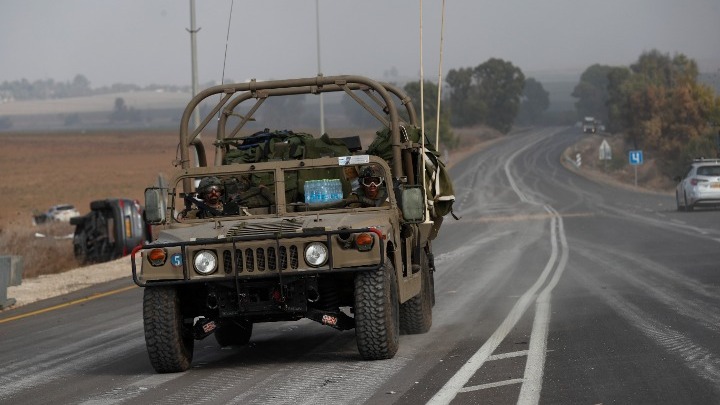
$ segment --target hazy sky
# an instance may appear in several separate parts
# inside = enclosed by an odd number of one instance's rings
[[[580,72],[592,64],[629,65],[644,51],[655,49],[668,54],[681,53],[696,60],[703,72],[717,72],[720,68],[720,0],[446,0],[443,74],[452,69],[477,66],[493,56],[509,61],[529,75],[543,71],[557,70]],[[190,41],[190,0],[3,0],[0,9],[0,81],[51,79],[70,82],[77,73],[87,76],[93,88],[117,83],[186,85],[191,83]],[[313,76],[317,74],[316,0],[196,0],[198,66],[200,83],[222,80],[225,64],[225,80],[272,79]],[[319,0],[320,16],[321,67],[324,74],[360,74],[382,79],[385,72],[395,68],[401,76],[420,78],[420,0]],[[423,54],[425,79],[437,81],[442,0],[423,0]],[[229,21],[228,59],[224,62]]]

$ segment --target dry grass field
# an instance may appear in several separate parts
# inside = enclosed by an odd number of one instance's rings
[[[90,201],[110,197],[123,197],[142,200],[144,188],[154,182],[159,172],[168,173],[171,169],[177,143],[177,134],[173,132],[139,132],[63,133],[34,134],[30,133],[0,134],[0,172],[3,180],[0,184],[0,192],[4,197],[0,199],[0,226],[12,224],[31,225],[33,211],[45,212],[50,206],[61,203],[74,204],[82,214],[88,212]]]

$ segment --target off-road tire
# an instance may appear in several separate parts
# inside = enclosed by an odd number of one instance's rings
[[[385,266],[375,271],[358,272],[355,277],[355,323],[357,347],[361,356],[364,360],[373,360],[388,359],[394,357],[399,347],[399,296],[396,273],[392,264],[386,259]]]
[[[90,203],[90,207],[91,211],[105,210],[111,208],[111,205],[109,201],[105,200],[95,200]]]
[[[191,328],[184,325],[181,310],[180,298],[176,289],[172,287],[148,287],[144,289],[143,310],[143,316],[146,345],[151,364],[158,373],[165,373],[182,372],[189,368],[192,360],[194,347],[194,339]]]
[[[74,256],[77,262],[81,265],[85,265],[90,263],[88,255],[87,245],[87,241],[88,237],[86,231],[82,228],[78,228],[75,233],[74,237],[73,246],[73,250]]]
[[[424,249],[421,255],[421,289],[419,294],[400,305],[400,330],[401,334],[419,334],[426,333],[432,325],[433,287],[427,258]]]
[[[219,322],[218,326],[214,333],[215,338],[219,346],[223,347],[232,346],[239,346],[246,345],[249,341],[251,337],[253,329],[253,322],[227,319]]]

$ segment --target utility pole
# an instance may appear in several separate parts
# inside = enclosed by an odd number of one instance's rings
[[[319,4],[319,0],[316,0],[316,26],[317,48],[317,58],[318,72],[318,76],[322,76],[321,61],[320,31],[320,23]],[[324,93],[320,92],[320,135],[323,135],[325,133],[324,124],[324,105],[323,94]]]
[[[191,57],[192,79],[192,97],[198,94],[198,80],[196,35],[200,28],[196,29],[195,12],[195,0],[190,0],[190,22],[191,28],[186,30],[190,33],[191,39]],[[198,128],[200,124],[199,108],[196,108],[193,112],[194,129]]]

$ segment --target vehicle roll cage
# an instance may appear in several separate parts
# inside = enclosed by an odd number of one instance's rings
[[[343,91],[375,117],[381,124],[390,129],[393,161],[391,167],[394,178],[414,184],[414,175],[410,151],[415,145],[405,136],[401,136],[401,120],[391,94],[395,96],[405,108],[409,120],[408,125],[417,126],[417,118],[412,101],[402,90],[392,84],[378,82],[362,76],[352,75],[330,76],[317,75],[318,77],[258,82],[254,79],[245,83],[224,84],[211,87],[199,92],[188,104],[183,113],[180,126],[180,148],[182,169],[190,169],[190,146],[196,147],[199,166],[208,166],[204,148],[198,136],[218,114],[217,132],[214,144],[216,149],[214,165],[220,167],[227,139],[243,139],[238,136],[239,131],[250,121],[257,110],[269,97],[290,95],[317,94]],[[203,119],[198,127],[192,130],[190,124],[193,112],[203,102],[216,95],[221,95],[220,99]],[[250,99],[257,99],[246,115],[239,114],[236,110],[240,104]],[[359,97],[356,91],[362,91],[381,108],[382,114]],[[240,117],[240,122],[233,125],[228,119],[232,116]],[[186,192],[190,190],[189,182],[183,186]]]

